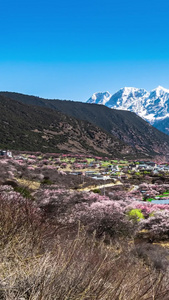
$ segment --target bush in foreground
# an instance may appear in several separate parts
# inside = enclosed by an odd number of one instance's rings
[[[145,299],[168,300],[169,291],[168,284],[168,272],[164,273],[160,270],[154,269],[151,264],[145,268],[144,261],[136,258],[132,253],[133,245],[127,243],[123,240],[114,242],[108,246],[104,243],[104,239],[96,239],[95,235],[88,236],[83,228],[79,227],[74,235],[66,229],[68,227],[61,227],[56,223],[45,218],[37,208],[32,205],[31,201],[26,201],[22,198],[4,198],[0,198],[0,239],[0,300],[17,300],[21,299],[42,300],[85,300],[89,299],[100,300],[132,300],[141,300]]]

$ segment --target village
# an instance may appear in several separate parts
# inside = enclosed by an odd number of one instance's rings
[[[154,161],[144,160],[126,161],[128,160],[111,159],[107,157],[101,157],[89,155],[56,153],[48,153],[44,154],[39,152],[34,153],[30,152],[14,152],[7,150],[0,150],[0,162],[6,161],[28,171],[33,174],[47,170],[49,174],[48,178],[53,184],[57,184],[55,178],[56,174],[68,175],[65,177],[75,184],[73,186],[78,191],[93,191],[104,195],[116,189],[118,191],[131,192],[135,193],[135,199],[147,201],[157,201],[158,199],[152,196],[149,188],[140,188],[140,185],[144,184],[153,185],[169,185],[169,163],[158,163]],[[169,198],[167,193],[160,201],[165,200]],[[14,179],[21,182],[17,175]],[[22,176],[24,179],[24,171]],[[35,178],[35,186],[37,182]],[[70,189],[72,188],[70,184]]]
[[[100,157],[88,155],[75,154],[49,153],[45,154],[39,153],[13,153],[9,150],[0,150],[0,159],[13,159],[22,162],[34,163],[34,168],[36,168],[41,161],[41,166],[45,165],[52,166],[58,170],[62,170],[69,174],[74,175],[84,175],[96,180],[100,180],[123,179],[131,178],[132,175],[153,175],[169,175],[169,163],[158,163],[153,161],[145,160],[146,161],[140,160],[129,161],[123,160],[117,160],[111,159],[107,157]]]

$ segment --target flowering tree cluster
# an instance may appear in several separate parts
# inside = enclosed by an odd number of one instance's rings
[[[149,195],[149,197],[154,197],[165,192],[165,191],[169,190],[169,184],[163,184],[157,185],[159,184],[154,184],[142,183],[144,184],[140,184],[139,187],[139,191],[144,191],[148,193]]]
[[[142,219],[140,223],[140,229],[147,229],[149,232],[151,236],[151,238],[156,239],[158,238],[163,239],[169,238],[169,207],[168,209],[158,210],[154,212],[152,216],[146,219]]]
[[[80,222],[86,226],[89,232],[95,231],[99,237],[105,234],[111,236],[130,235],[138,230],[143,229],[149,230],[150,233],[157,236],[164,235],[169,236],[169,205],[158,204],[158,205],[147,203],[142,201],[144,192],[148,193],[150,197],[155,197],[169,190],[169,184],[161,184],[163,185],[145,183],[141,184],[136,188],[130,191],[125,190],[122,185],[113,190],[113,188],[108,192],[108,196],[104,196],[90,192],[86,192],[70,191],[81,183],[81,176],[68,175],[63,171],[71,159],[72,161],[72,166],[82,168],[88,160],[79,155],[75,156],[73,161],[72,156],[64,155],[60,155],[38,156],[29,154],[25,159],[14,159],[10,160],[6,159],[0,160],[1,177],[0,194],[4,198],[10,201],[20,199],[24,200],[21,194],[25,196],[20,190],[15,188],[15,178],[24,178],[41,182],[37,191],[31,191],[31,195],[35,206],[44,214],[48,217],[56,220],[60,223],[64,225],[68,224],[73,225]],[[91,178],[85,178],[85,181],[89,180],[88,184],[91,185],[93,183]],[[100,160],[100,158],[90,156],[89,160]],[[9,183],[11,186],[1,185]],[[58,171],[58,166],[63,168]]]
[[[132,222],[128,217],[126,213],[126,209],[131,203],[131,199],[119,200],[112,200],[108,197],[99,195],[95,193],[70,191],[65,189],[52,189],[41,189],[34,193],[34,196],[38,205],[42,210],[46,214],[51,218],[57,219],[57,221],[63,225],[67,225],[68,224],[72,226],[77,225],[79,222],[86,226],[89,232],[93,232],[96,231],[97,236],[101,236],[104,234],[111,236],[128,235],[132,235],[137,226],[137,223],[135,227]]]

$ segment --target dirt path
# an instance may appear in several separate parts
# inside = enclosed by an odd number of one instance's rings
[[[115,183],[110,183],[99,185],[94,186],[90,186],[85,188],[78,189],[78,191],[92,191],[92,190],[104,188],[113,186],[117,185],[121,185],[123,184],[119,181]]]

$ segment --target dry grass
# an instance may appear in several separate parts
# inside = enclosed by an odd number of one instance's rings
[[[40,185],[40,182],[28,180],[21,178],[23,179],[19,178],[16,178],[16,181],[22,186],[30,189],[35,190],[39,189]]]
[[[142,261],[133,256],[131,248],[135,246],[124,241],[117,241],[111,244],[106,245],[103,240],[97,240],[95,236],[89,237],[83,228],[79,227],[75,235],[69,232],[58,227],[57,224],[46,222],[30,204],[29,202],[21,203],[7,202],[1,198],[0,205],[0,236],[1,240],[0,249],[0,299],[3,300],[29,300],[126,300],[146,300],[150,299],[159,300],[169,300],[168,275],[144,265]]]

